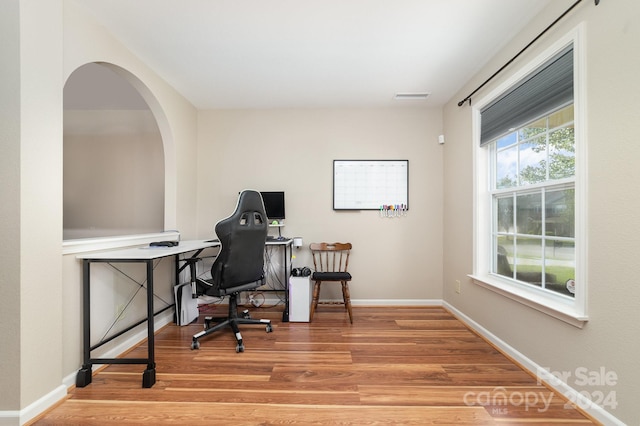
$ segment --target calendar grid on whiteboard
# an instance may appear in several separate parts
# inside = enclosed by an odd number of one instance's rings
[[[408,210],[408,160],[334,160],[333,193],[333,210],[378,210],[384,205],[404,206]]]

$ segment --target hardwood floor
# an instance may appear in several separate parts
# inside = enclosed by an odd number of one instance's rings
[[[70,389],[68,398],[35,421],[35,425],[171,424],[176,425],[213,424],[236,425],[325,425],[330,424],[379,425],[557,425],[596,424],[571,406],[557,393],[541,385],[530,375],[475,334],[443,308],[415,307],[354,307],[354,322],[351,326],[343,307],[322,307],[315,315],[313,323],[281,323],[281,310],[254,309],[251,316],[272,319],[275,331],[267,334],[262,326],[245,326],[241,329],[246,348],[244,353],[235,353],[235,340],[230,330],[203,339],[199,350],[190,350],[191,336],[202,329],[202,322],[184,327],[168,325],[156,334],[157,383],[150,389],[141,389],[142,365],[110,365],[98,372],[88,387]],[[147,348],[144,342],[126,355],[145,357]]]

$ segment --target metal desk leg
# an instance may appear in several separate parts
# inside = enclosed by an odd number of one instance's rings
[[[84,258],[83,263],[83,353],[84,359],[82,368],[78,371],[76,379],[76,387],[84,387],[91,383],[92,379],[92,369],[90,343],[90,261]]]
[[[284,245],[283,250],[283,262],[284,268],[283,273],[285,296],[285,306],[283,311],[282,322],[289,322],[289,277],[290,265],[287,261],[287,251],[291,249],[291,245]],[[289,252],[290,255],[289,260],[293,252]]]
[[[156,375],[154,355],[154,327],[154,314],[153,271],[153,260],[149,260],[146,262],[147,270],[147,314],[148,336],[148,360],[147,369],[143,372],[142,387],[145,388],[150,388],[156,383]]]

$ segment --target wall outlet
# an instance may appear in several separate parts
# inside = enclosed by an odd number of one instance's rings
[[[455,292],[458,294],[462,293],[461,292],[461,284],[460,280],[455,280]]]

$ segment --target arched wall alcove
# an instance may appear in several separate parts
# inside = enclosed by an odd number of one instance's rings
[[[134,235],[161,232],[165,229],[167,198],[167,173],[173,174],[173,155],[167,155],[173,145],[166,118],[155,97],[147,87],[130,72],[114,64],[93,62],[80,66],[70,74],[64,87],[64,119],[63,236],[64,240]]]

